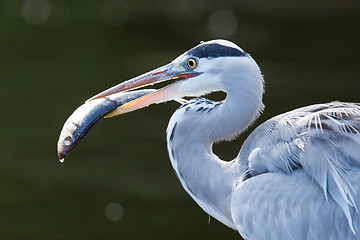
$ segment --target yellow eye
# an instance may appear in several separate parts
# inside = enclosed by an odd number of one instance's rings
[[[188,68],[189,67],[193,69],[197,66],[197,61],[193,58],[189,58],[187,61]]]

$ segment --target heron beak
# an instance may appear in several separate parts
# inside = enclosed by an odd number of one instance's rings
[[[158,90],[138,98],[128,103],[121,106],[109,113],[106,117],[111,117],[133,111],[147,106],[154,103],[159,103],[171,100],[181,99],[181,95],[178,91],[178,81],[181,80],[191,78],[197,76],[202,73],[186,71],[180,66],[175,65],[171,63],[164,66],[129,80],[121,83],[102,92],[96,95],[88,100],[86,101],[91,101],[95,99],[108,97],[113,94],[121,92],[129,91],[143,87],[171,80],[177,80],[177,81]]]

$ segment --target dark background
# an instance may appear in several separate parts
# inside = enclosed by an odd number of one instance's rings
[[[101,121],[62,165],[57,159],[56,150],[57,139],[63,124],[69,115],[89,97],[120,82],[167,63],[202,40],[224,38],[233,41],[252,55],[262,69],[266,82],[264,101],[266,109],[258,124],[275,115],[305,105],[336,100],[359,102],[360,39],[359,35],[360,5],[358,0],[250,1],[213,1],[167,0],[145,1],[99,0],[87,1],[53,0],[0,0],[0,79],[1,83],[0,154],[0,239],[241,239],[236,232],[209,218],[184,191],[174,174],[167,156],[165,133],[168,120],[177,107],[177,102],[154,106],[126,115]],[[235,142],[218,144],[214,148],[215,153],[228,160],[235,157],[247,132]]]

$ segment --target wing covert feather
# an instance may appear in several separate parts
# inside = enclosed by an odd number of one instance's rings
[[[265,122],[253,131],[245,142],[240,152],[239,161],[246,161],[252,176],[256,176],[266,173],[282,173],[290,175],[298,168],[305,172],[308,176],[322,192],[322,196],[335,202],[342,210],[352,231],[355,232],[353,220],[353,215],[360,216],[357,209],[360,205],[360,192],[349,179],[350,173],[360,175],[360,104],[352,103],[332,102],[327,104],[319,104],[301,108],[275,117]]]
[[[280,239],[295,240],[335,240],[342,239],[351,240],[360,238],[359,234],[355,235],[349,227],[347,219],[339,205],[331,198],[326,199],[321,189],[318,187],[307,173],[301,169],[297,169],[291,175],[283,172],[273,173],[266,173],[255,176],[241,183],[234,191],[231,204],[231,211],[235,225],[240,233],[245,239],[258,240],[276,240]],[[359,215],[353,207],[350,211],[353,217],[354,231],[360,232],[360,219]],[[348,175],[350,183],[358,183],[360,180],[360,175],[353,172]],[[360,191],[358,184],[355,187],[355,191]]]

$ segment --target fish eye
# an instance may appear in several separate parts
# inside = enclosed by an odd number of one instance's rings
[[[72,142],[72,138],[73,137],[69,136],[65,138],[64,141],[64,145],[69,146]]]
[[[187,66],[193,69],[197,66],[197,61],[193,58],[189,58],[187,61]]]

